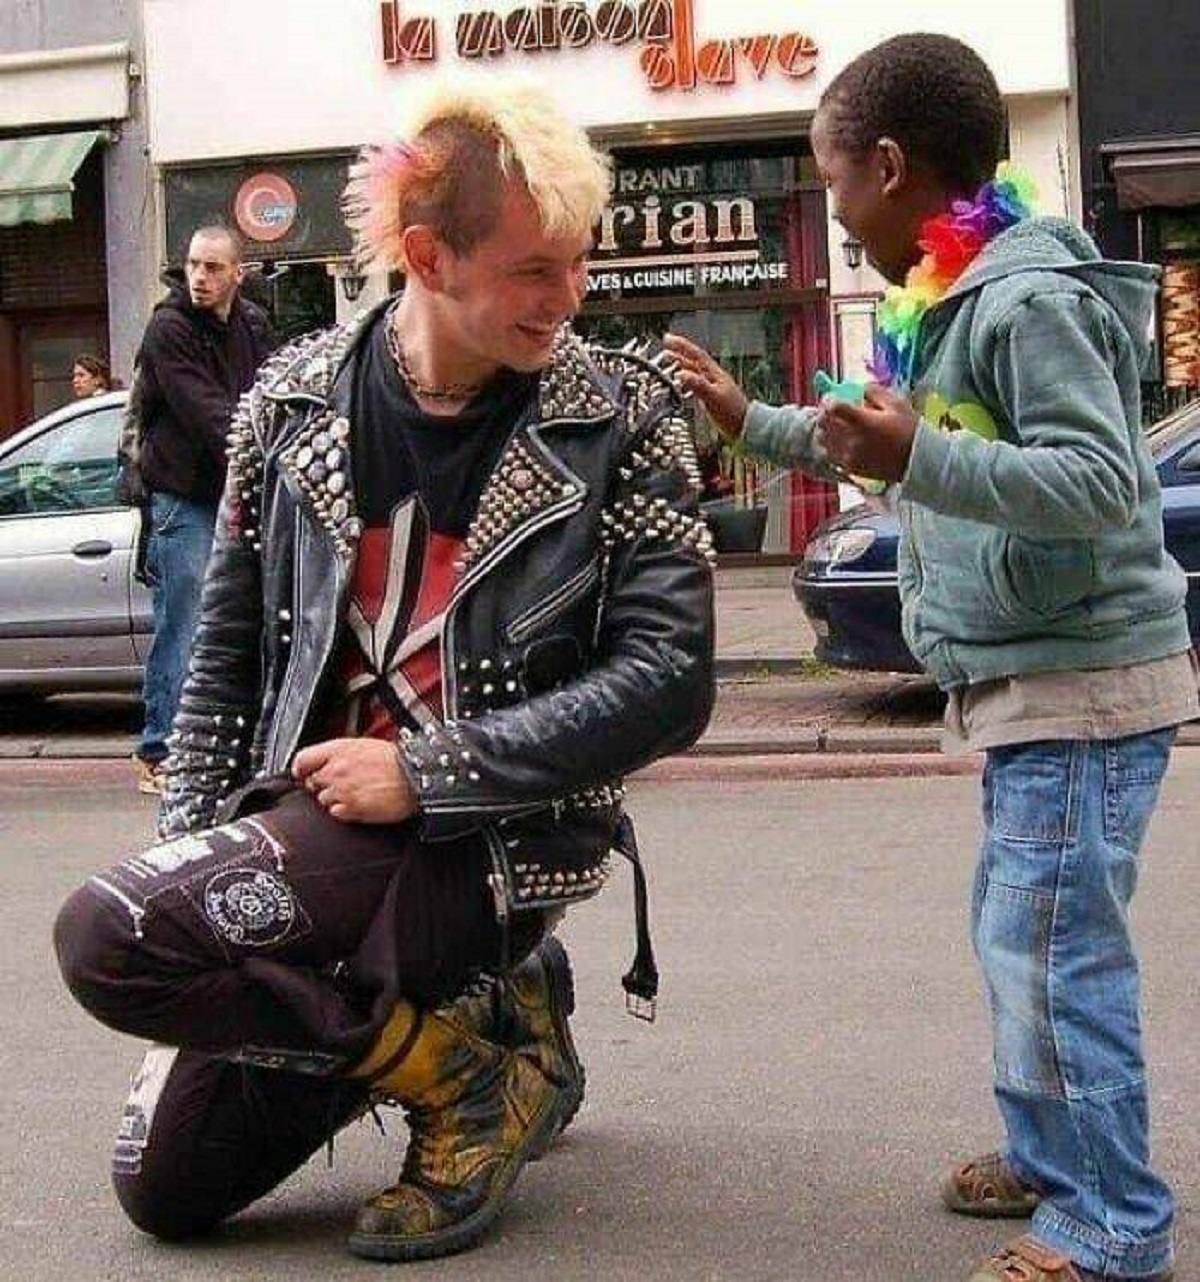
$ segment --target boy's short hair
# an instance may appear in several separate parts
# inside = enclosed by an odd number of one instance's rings
[[[971,196],[992,177],[1003,153],[1005,122],[1003,101],[996,80],[985,62],[967,44],[947,36],[927,32],[896,36],[864,52],[837,75],[822,96],[817,112],[834,145],[858,155],[866,154],[883,136],[895,140],[914,163],[925,165],[941,181],[960,195]]]
[[[343,201],[348,223],[356,238],[356,256],[361,264],[379,269],[404,269],[400,237],[408,226],[426,224],[459,255],[470,253],[497,226],[506,182],[517,181],[527,190],[540,216],[544,231],[553,236],[585,234],[596,224],[610,195],[611,169],[608,158],[592,147],[583,131],[569,122],[550,96],[531,86],[442,89],[417,116],[408,142],[365,148],[353,168]]]

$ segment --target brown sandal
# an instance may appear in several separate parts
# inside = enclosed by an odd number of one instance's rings
[[[1082,1276],[1068,1257],[1054,1250],[1033,1237],[1024,1236],[996,1253],[971,1275],[969,1282],[1063,1282],[1082,1282]]]
[[[943,1205],[955,1213],[983,1218],[1022,1218],[1031,1215],[1041,1200],[1040,1193],[1020,1180],[999,1153],[993,1152],[964,1163],[951,1172],[942,1188]]]
[[[972,1273],[968,1282],[1093,1282],[1100,1282],[1099,1275],[1082,1270],[1067,1257],[1036,1238],[1027,1235],[1013,1242],[999,1251]],[[1173,1282],[1173,1273],[1169,1271],[1144,1280],[1144,1282]]]

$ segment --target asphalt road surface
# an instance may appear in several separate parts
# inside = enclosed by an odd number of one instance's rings
[[[964,920],[976,837],[976,778],[796,779],[778,762],[749,773],[713,761],[711,772],[638,783],[630,794],[652,880],[652,912],[664,988],[654,1027],[625,1015],[618,980],[632,957],[632,883],[623,868],[598,902],[576,910],[564,933],[575,960],[581,1005],[575,1026],[590,1076],[583,1113],[547,1158],[524,1172],[501,1222],[478,1251],[442,1263],[396,1267],[395,1277],[498,1282],[757,1279],[796,1282],[961,1282],[973,1261],[1009,1230],[943,1215],[935,1189],[945,1163],[994,1144],[987,1032]],[[107,1188],[108,1150],[138,1046],[89,1022],[61,988],[50,951],[50,927],[58,902],[91,870],[137,848],[151,831],[152,805],[132,793],[128,763],[0,763],[0,922],[3,1157],[0,1161],[0,1279],[54,1280],[382,1278],[385,1267],[352,1260],[340,1245],[358,1201],[395,1177],[405,1130],[393,1114],[385,1137],[363,1123],[338,1140],[331,1167],[321,1158],[209,1240],[184,1248],[155,1244],[125,1223]],[[1200,880],[1200,750],[1179,751],[1149,843],[1136,916],[1143,949],[1158,1157],[1180,1196],[1181,1280],[1199,1277],[1200,1138],[1194,1116],[1200,1037],[1195,1001]]]

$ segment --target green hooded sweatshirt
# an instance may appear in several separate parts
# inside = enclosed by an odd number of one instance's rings
[[[1140,373],[1146,364],[1158,269],[1140,264],[1103,261],[1087,235],[1063,219],[1040,218],[1018,224],[996,238],[922,321],[909,392],[921,418],[899,494],[901,529],[899,570],[904,636],[911,650],[944,689],[1020,673],[1110,668],[1161,658],[1188,649],[1184,574],[1163,549],[1160,488],[1140,427]],[[755,403],[748,410],[744,431],[747,449],[772,461],[832,476],[816,430],[817,409]]]

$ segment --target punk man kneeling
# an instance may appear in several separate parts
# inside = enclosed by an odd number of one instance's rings
[[[158,845],[95,876],[62,908],[55,933],[61,968],[76,999],[109,1026],[165,1045],[149,1051],[127,1104],[114,1161],[117,1196],[135,1224],[166,1238],[199,1234],[263,1195],[376,1099],[405,1108],[411,1137],[398,1181],[363,1206],[348,1244],[357,1254],[396,1261],[442,1255],[471,1246],[494,1219],[523,1164],[544,1149],[581,1103],[584,1074],[571,1040],[572,977],[547,922],[603,886],[611,849],[628,835],[619,782],[626,773],[695,740],[712,701],[712,593],[708,537],[696,509],[698,475],[675,386],[655,362],[582,343],[568,325],[583,300],[591,235],[608,195],[608,165],[539,93],[507,90],[442,96],[402,144],[365,151],[348,190],[347,209],[365,264],[406,274],[405,290],[350,327],[296,343],[271,360],[233,418],[228,480],[174,738]]]

